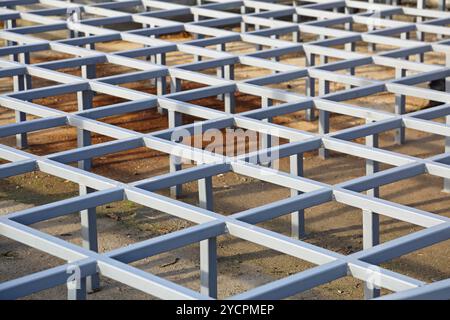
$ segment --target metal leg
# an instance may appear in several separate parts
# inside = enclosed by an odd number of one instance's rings
[[[82,278],[80,279],[75,279],[72,283],[68,283],[68,292],[67,299],[70,300],[86,300],[86,290],[87,292],[86,278]]]
[[[424,9],[425,4],[425,0],[417,0],[417,8],[420,9]],[[419,31],[417,31],[416,34],[417,40],[420,41],[424,41],[424,33]],[[424,54],[419,54],[418,57],[418,62],[424,63]],[[419,15],[419,16],[416,17],[416,23],[422,23],[423,21],[423,17]]]
[[[25,88],[25,75],[17,75],[13,77],[13,91],[16,92],[23,91]],[[27,133],[16,134],[16,145],[19,149],[23,149],[27,148],[28,144],[27,139]],[[15,117],[16,123],[18,123],[26,121],[26,113],[15,110]],[[5,29],[11,29],[16,27],[16,20],[7,20],[3,23],[5,24]],[[19,62],[19,55],[17,54],[10,55],[10,60],[15,62]],[[7,40],[6,43],[7,46],[13,46],[17,45],[17,42]],[[24,60],[22,57],[22,61]]]
[[[259,144],[260,142],[260,148],[261,150],[271,148],[272,146],[272,136],[268,134],[264,133],[260,133],[259,135],[260,139]],[[270,99],[266,97],[261,97],[261,108],[269,108],[273,103],[272,99]],[[261,161],[261,165],[266,166],[270,166],[272,165],[272,161],[270,161],[269,156],[267,153],[265,161]],[[272,122],[271,118],[270,118],[262,120],[265,122]]]
[[[233,92],[229,92],[224,94],[224,104],[225,112],[230,113],[235,113],[236,111],[236,104],[235,93]],[[225,79],[230,80],[234,80],[234,65],[227,65],[223,67],[223,75]]]
[[[350,52],[354,52],[356,48],[354,42],[350,42],[345,44],[345,50]],[[345,30],[350,31],[354,30],[353,29],[353,23],[351,22],[345,24]],[[355,75],[355,68],[353,67],[351,68],[349,68],[349,75]],[[347,84],[346,85],[346,89],[348,90],[352,88],[352,86]]]
[[[256,51],[261,51],[263,50],[263,46],[259,44],[257,44],[256,47]],[[259,31],[260,29],[260,25],[256,23],[254,29],[255,31]],[[261,8],[257,7],[255,9],[255,14],[259,14],[260,13],[260,9]]]
[[[213,298],[217,298],[217,249],[216,238],[210,238],[200,242],[200,271],[201,293],[209,296]],[[198,181],[199,205],[203,208],[209,210],[213,210],[213,200],[212,177],[207,177]]]
[[[213,298],[217,298],[217,249],[216,238],[210,238],[200,242],[200,276],[201,288],[200,292],[205,295],[209,296]]]
[[[405,112],[406,104],[405,95],[397,94],[395,96],[395,113],[399,115],[404,114]],[[402,127],[395,130],[395,143],[399,145],[401,145],[405,143],[405,129],[406,128]],[[405,76],[407,71],[401,68],[396,68],[396,79],[398,79]]]
[[[181,125],[182,123],[182,115],[181,113],[169,110],[168,113],[169,124],[169,128],[174,128]],[[174,172],[178,171],[182,169],[181,159],[179,156],[171,155],[170,156],[170,172]],[[182,192],[182,184],[178,184],[178,185],[171,187],[170,190],[171,196],[175,197],[176,198],[181,196]]]
[[[379,215],[371,211],[363,210],[362,214],[363,216],[363,249],[367,249],[379,244]],[[366,299],[369,299],[377,297],[380,295],[380,289],[375,287],[370,283],[365,283],[364,290],[364,295]],[[379,166],[378,162],[371,160],[366,160],[366,175],[370,175],[379,171]],[[378,135],[372,135],[366,137],[366,145],[370,147],[378,147]],[[374,197],[379,197],[379,187],[373,189],[367,190],[367,195]]]
[[[81,226],[82,246],[85,248],[98,253],[98,236],[97,227],[96,212],[96,208],[88,208],[90,209],[80,211],[81,219]],[[94,292],[100,289],[100,281],[99,274],[95,274],[86,278],[86,289],[88,293]],[[80,196],[96,191],[80,184],[79,189]]]
[[[306,95],[310,97],[314,97],[315,95],[315,79],[308,76],[306,80],[306,86],[305,84],[306,91]],[[305,110],[305,118],[307,121],[311,121],[315,120],[315,113],[313,108],[312,108]],[[315,54],[307,54],[306,57],[306,62],[307,66],[314,66],[315,64]]]
[[[96,216],[96,207],[80,211],[81,221],[82,246],[85,248],[98,253],[97,225]],[[92,91],[83,91],[78,93],[78,108],[80,111],[87,110],[92,108],[92,97],[93,99]],[[91,134],[89,131],[81,129],[77,129],[77,135],[78,147],[85,147],[91,145]],[[99,289],[99,275],[96,274],[91,276],[87,277],[86,282],[87,291],[92,292]],[[83,170],[90,171],[92,167],[92,159],[86,159],[78,162],[78,167]],[[79,188],[80,196],[96,191],[80,183]]]
[[[329,111],[319,110],[319,134],[328,134],[329,132]],[[321,79],[319,81],[319,89],[320,93],[319,94],[320,96],[325,95],[329,93],[329,81],[328,81]],[[323,148],[319,148],[319,155],[322,159],[326,159],[329,155],[329,151],[326,149],[322,147]]]
[[[201,62],[202,60],[202,56],[198,55],[194,55],[194,61],[197,62]],[[195,38],[198,40],[203,39],[204,37],[204,35],[202,34],[195,34]],[[199,21],[199,19],[198,15],[194,15],[194,21]]]
[[[156,79],[157,95],[161,96],[166,94],[166,78],[167,77],[163,76],[161,77]],[[156,63],[164,66],[166,63],[166,56],[165,52],[160,54],[156,55]],[[161,115],[166,113],[164,109],[158,106],[158,111]]]
[[[304,209],[291,213],[291,236],[296,239],[300,239],[306,235],[305,228],[305,224]],[[303,176],[303,153],[298,154],[290,156],[290,171],[292,175]],[[295,189],[291,189],[291,196],[296,196],[302,193]]]
[[[217,67],[216,72],[217,77],[221,79],[225,79],[225,73],[224,66],[219,66],[221,67]],[[225,43],[221,43],[221,44],[216,45],[216,50],[220,52],[222,52],[226,51],[226,45]],[[217,99],[221,101],[224,99],[224,95],[221,94],[217,96]]]
[[[296,31],[292,32],[292,40],[294,43],[298,43],[301,42],[300,31],[299,29],[298,31]],[[299,15],[296,13],[292,15],[293,24],[294,23],[299,23]],[[296,1],[294,0],[293,3],[294,9],[296,6]]]
[[[240,29],[241,33],[245,33],[249,30],[247,30],[247,26],[244,20],[243,19],[242,17],[241,20],[241,25]],[[245,5],[242,5],[241,8],[241,15],[245,15],[246,13],[246,9]]]

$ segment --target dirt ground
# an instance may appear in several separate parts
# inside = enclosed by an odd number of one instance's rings
[[[225,298],[312,267],[309,263],[230,236],[218,237],[219,298]],[[99,249],[103,252],[188,227],[191,223],[127,201],[123,201],[98,207]],[[306,236],[304,241],[344,254],[350,254],[362,249],[362,223],[361,210],[334,202],[306,210]],[[5,214],[77,195],[78,187],[73,183],[41,173],[33,172],[0,181],[0,214]],[[251,178],[230,173],[214,177],[214,211],[227,215],[289,197],[290,190]],[[142,148],[94,159],[94,173],[127,182],[135,181],[169,172],[168,155]],[[382,187],[379,195],[385,199],[450,217],[450,195],[441,191],[443,180],[426,174]],[[199,249],[197,244],[139,261],[133,265],[158,276],[199,291]],[[385,263],[383,267],[429,282],[450,277],[450,240]],[[65,262],[0,236],[0,282],[59,265]],[[365,175],[365,163],[363,159],[333,152],[328,160],[320,160],[314,152],[305,154],[305,177],[327,183],[334,184]],[[393,131],[380,135],[380,148],[424,158],[444,152],[444,141],[441,137],[407,129],[407,144],[400,146],[393,144]],[[29,134],[29,152],[40,155],[76,148],[76,134],[74,128],[62,127]],[[361,299],[363,295],[362,281],[347,277],[294,296],[290,299]],[[167,127],[167,118],[152,110],[116,117],[110,117],[102,121],[142,132],[153,132]],[[33,225],[37,229],[77,244],[81,244],[79,215],[75,214]],[[154,299],[152,297],[103,277],[100,291],[89,295],[87,299]],[[381,241],[385,242],[419,230],[416,226],[389,218],[381,217]],[[311,132],[317,132],[317,121],[305,122],[304,113],[299,112],[274,118],[275,123]],[[393,111],[394,96],[387,93],[348,102],[365,107]],[[56,97],[48,97],[33,102],[67,111],[75,111],[76,106],[73,94]],[[380,66],[367,66],[356,69],[359,76],[375,79],[393,78],[394,70]],[[332,131],[355,126],[363,122],[359,119],[333,114],[330,121]],[[265,228],[288,235],[290,227],[289,217],[285,216],[259,225]],[[31,295],[25,299],[65,299],[67,290],[62,286]],[[258,98],[242,94],[237,94],[237,112],[255,109],[261,105]],[[197,188],[194,182],[183,186],[182,201],[197,205]],[[241,66],[236,69],[236,79],[255,77],[266,72],[256,68]],[[40,52],[32,55],[32,63],[68,57],[52,52]],[[96,74],[104,76],[128,71],[119,66],[99,65]],[[304,80],[299,80],[275,86],[304,94]],[[94,100],[94,107],[121,102],[116,98],[98,93]],[[428,101],[407,98],[408,112],[425,108]],[[203,99],[192,103],[223,110],[223,103],[216,99]],[[2,107],[0,111],[0,125],[14,122],[13,112]],[[125,86],[154,94],[152,83],[140,82]],[[304,65],[304,57],[287,56],[281,62]],[[238,52],[246,52],[254,47],[237,42],[231,50]],[[105,50],[124,49],[124,42],[105,43]],[[52,84],[36,77],[33,81],[35,88]],[[0,82],[0,93],[11,89],[11,81]],[[183,57],[175,55],[169,57],[169,64],[178,64]],[[442,63],[439,56],[427,56],[427,63]],[[0,139],[0,143],[14,146],[14,137]],[[94,135],[93,143],[108,141],[107,137]],[[183,83],[183,90],[196,88],[199,84]],[[283,159],[280,164],[281,170],[289,170],[289,163]],[[342,90],[343,86],[331,85],[331,91]],[[195,119],[184,116],[184,123],[192,123]],[[358,51],[366,51],[366,44],[359,44]],[[173,41],[185,41],[188,34]],[[168,189],[159,192],[168,196]],[[74,75],[79,71],[66,70]]]

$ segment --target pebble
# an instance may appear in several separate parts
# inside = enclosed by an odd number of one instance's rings
[[[61,237],[65,237],[72,236],[72,234],[70,233],[64,233],[60,234]]]

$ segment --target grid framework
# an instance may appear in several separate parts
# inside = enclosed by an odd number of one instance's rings
[[[8,44],[0,49],[0,56],[9,58],[0,61],[0,77],[14,77],[14,92],[0,95],[0,105],[16,111],[16,124],[0,126],[0,137],[16,135],[18,149],[0,144],[0,156],[9,163],[0,166],[0,176],[4,178],[37,170],[80,184],[80,196],[13,213],[0,217],[0,234],[65,260],[67,264],[0,284],[0,298],[16,298],[67,283],[67,269],[75,266],[80,269],[81,287],[67,290],[69,299],[84,299],[87,292],[99,287],[99,274],[162,299],[209,299],[217,297],[217,266],[216,237],[228,234],[313,263],[315,267],[230,297],[234,299],[281,299],[349,275],[365,282],[365,297],[395,299],[434,298],[450,299],[450,279],[428,283],[379,267],[382,263],[450,238],[450,218],[383,200],[378,197],[379,186],[427,173],[444,179],[444,189],[450,190],[450,81],[446,81],[446,92],[419,87],[423,83],[450,78],[449,15],[446,11],[424,9],[424,1],[419,1],[416,8],[357,1],[309,1],[304,3],[267,1],[200,1],[192,6],[156,1],[122,1],[86,4],[53,0],[0,1],[0,19],[6,25],[0,36]],[[125,199],[191,221],[195,226],[103,253],[97,253],[96,206]],[[332,201],[362,209],[364,250],[347,256],[301,241],[305,231],[304,209]],[[233,172],[290,188],[292,197],[228,216],[213,212],[212,176]],[[144,146],[171,155],[171,173],[126,184],[90,172],[92,158]],[[199,242],[200,246],[201,291],[197,292],[129,265],[133,261]],[[229,157],[178,143],[172,136],[181,128],[192,134],[213,128],[222,129],[234,126],[260,132],[263,147],[255,152]],[[320,158],[328,158],[330,150],[366,159],[366,176],[333,186],[303,177],[303,153],[318,149]],[[395,129],[397,143],[405,144],[405,127],[446,137],[445,152],[425,160],[378,148],[378,134]],[[65,125],[77,128],[77,149],[42,156],[26,153],[27,133]],[[169,115],[169,129],[146,134],[103,123],[97,119],[156,107]],[[83,243],[81,247],[34,229],[30,224],[81,211]],[[425,229],[379,245],[379,214],[420,226]],[[318,116],[319,130],[317,134],[280,126],[270,121],[273,117],[303,110],[311,122]],[[390,112],[354,106],[344,101],[381,92],[395,93],[395,109]],[[78,112],[66,112],[35,104],[31,100],[68,93],[77,93]],[[169,188],[175,197],[182,192],[181,185],[198,180],[200,207],[157,194],[157,190]],[[375,63],[395,69],[395,78],[384,81],[356,77],[355,68]],[[254,225],[287,214],[291,215],[291,238]],[[330,113],[343,114],[366,120],[366,124],[330,133]],[[243,93],[261,97],[261,109],[235,113],[235,93]],[[268,69],[270,75],[242,80],[234,80],[234,67],[239,64]],[[139,44],[141,48],[116,52],[96,51],[96,43],[121,40]],[[138,71],[100,78],[95,73],[95,65],[109,63],[132,68]],[[70,54],[74,58],[31,64],[30,53],[46,50]],[[438,106],[406,114],[406,95],[439,102]],[[267,87],[294,79],[305,79],[305,95]],[[92,108],[94,93],[114,95],[128,101],[109,106]],[[139,80],[152,80],[156,88],[155,95],[117,86]],[[209,109],[188,101],[216,96],[223,100],[224,111]],[[171,66],[166,65],[166,56],[174,51],[192,55],[194,62]],[[268,153],[273,160],[290,158],[290,173],[281,172],[262,162]],[[182,43],[175,43],[157,38],[177,31],[195,34],[196,39]],[[241,55],[227,51],[227,44],[235,41],[251,43],[257,50]],[[282,55],[304,53],[307,66],[301,67],[280,62]],[[424,56],[430,52],[445,55],[446,65],[426,64]],[[67,30],[65,39],[44,40],[38,33]],[[31,76],[55,81],[56,85],[33,89]],[[198,82],[205,87],[181,92],[183,80]],[[91,144],[92,132],[115,139],[107,143]],[[182,126],[182,115],[198,116],[204,121]],[[181,156],[195,162],[196,166],[184,170],[176,160]],[[81,77],[73,76],[58,70],[69,67],[81,67]],[[128,23],[139,24],[140,28],[122,31],[110,27]],[[368,44],[368,53],[358,53],[354,45],[360,41]],[[411,16],[414,22],[397,21],[391,17],[400,14]],[[330,82],[341,83],[346,89],[330,92]],[[286,144],[272,145],[273,136],[287,140]],[[377,45],[389,45],[396,49],[378,52]],[[380,297],[380,288],[387,288],[395,293]],[[192,21],[180,22],[172,17],[192,16]],[[314,34],[316,41],[304,42],[304,34]],[[426,34],[436,35],[437,41],[427,42]],[[367,31],[354,30],[354,24],[366,26]],[[394,167],[379,171],[380,162]],[[365,137],[365,146],[351,141]],[[17,20],[28,21],[31,25],[17,26]],[[239,25],[239,33],[225,27]],[[216,69],[216,75],[203,73],[209,69]],[[432,121],[444,117],[447,123]],[[28,121],[26,115],[38,117]]]

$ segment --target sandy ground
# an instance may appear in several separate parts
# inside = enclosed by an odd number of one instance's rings
[[[312,267],[309,263],[230,236],[223,236],[218,238],[219,297],[224,298]],[[98,208],[99,248],[102,252],[192,226],[189,222],[171,217],[166,214],[128,202],[122,201]],[[331,202],[306,210],[306,224],[307,236],[302,240],[344,254],[350,254],[362,249],[362,221],[361,210]],[[77,186],[70,182],[41,173],[34,172],[0,181],[0,215],[77,195]],[[290,190],[232,173],[213,177],[215,212],[227,215],[288,197]],[[105,156],[94,160],[93,172],[128,183],[168,172],[168,156],[152,150],[137,149],[132,151]],[[443,180],[427,174],[381,187],[381,198],[450,217],[450,195],[441,191]],[[195,290],[199,290],[199,250],[197,244],[135,262],[136,267]],[[405,256],[382,266],[428,282],[450,277],[450,240]],[[0,236],[0,282],[59,265],[65,262]],[[304,156],[305,176],[326,183],[334,184],[364,175],[364,160],[333,152],[328,160],[319,160],[314,152]],[[407,129],[407,145],[399,146],[393,145],[393,132],[381,134],[381,148],[423,158],[442,153],[444,149],[444,140],[436,136]],[[27,151],[41,155],[76,148],[75,129],[63,127],[29,134],[30,147]],[[291,299],[360,299],[363,295],[362,281],[347,277],[297,295]],[[153,132],[167,127],[167,118],[151,110],[100,120],[142,132]],[[34,225],[38,229],[77,244],[81,244],[79,216],[74,214]],[[88,299],[151,299],[153,298],[107,278],[101,278],[101,291],[89,295]],[[383,242],[420,230],[411,224],[381,217],[381,238]],[[317,121],[307,123],[302,112],[274,118],[275,123],[311,132],[317,132]],[[393,111],[394,96],[389,94],[378,95],[348,102],[360,106]],[[61,110],[74,111],[76,107],[73,94],[33,101]],[[393,70],[379,66],[365,66],[357,69],[357,75],[377,79],[393,78]],[[334,114],[331,118],[332,132],[361,124],[361,120]],[[288,235],[289,231],[289,216],[262,223],[262,227]],[[32,295],[25,299],[65,299],[66,289],[62,286]],[[255,97],[237,94],[237,112],[258,108],[261,102]],[[195,183],[185,184],[182,201],[197,205],[197,188]],[[238,79],[253,77],[267,72],[255,68],[242,66],[236,69]],[[53,52],[40,52],[33,55],[32,63],[68,57]],[[104,76],[128,71],[117,66],[99,65],[96,74]],[[276,86],[285,90],[304,93],[304,80],[299,80]],[[193,103],[222,110],[224,104],[216,99],[202,99]],[[96,107],[121,101],[106,95],[96,95],[94,103]],[[408,111],[423,109],[429,102],[417,99],[407,99]],[[2,108],[0,112],[0,124],[14,123],[13,112]],[[154,94],[154,89],[149,82],[139,82],[126,86]],[[97,46],[99,50],[123,50],[125,43],[116,42]],[[283,62],[304,66],[303,56],[283,57]],[[238,43],[232,46],[231,51],[244,52],[255,50],[247,44]],[[176,54],[169,57],[169,64],[177,64],[188,57]],[[0,92],[10,91],[11,82],[3,81],[0,85]],[[439,56],[427,56],[427,63],[441,63]],[[33,82],[35,87],[52,84],[37,78]],[[94,143],[108,141],[107,137],[94,135]],[[14,145],[14,138],[3,138],[0,143]],[[199,84],[183,83],[183,90],[195,88]],[[284,159],[279,166],[287,172],[290,165]],[[190,35],[185,35],[173,41],[187,41]],[[184,117],[185,123],[192,123],[196,118]],[[367,45],[361,43],[357,50],[364,52]],[[332,85],[331,90],[343,90],[342,86]],[[168,190],[162,190],[161,194],[168,195]],[[79,71],[66,70],[74,75]]]

